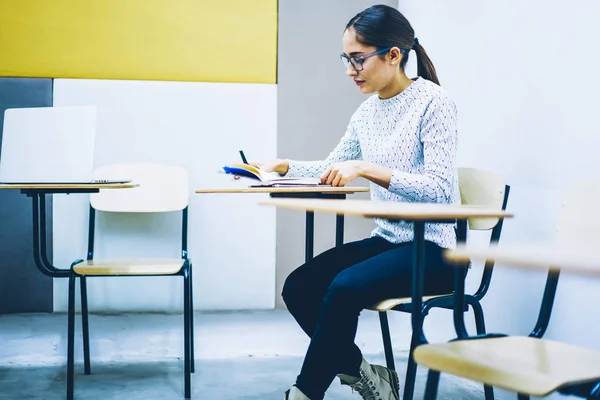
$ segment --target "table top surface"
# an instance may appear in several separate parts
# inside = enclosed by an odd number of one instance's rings
[[[545,270],[551,267],[557,267],[564,271],[600,275],[600,254],[595,248],[582,246],[578,248],[572,247],[562,247],[550,244],[526,244],[521,245],[506,245],[483,247],[471,247],[462,245],[453,250],[445,251],[445,257],[451,261],[464,262],[470,260],[476,261],[489,259],[508,267],[530,269],[538,269]]]
[[[0,189],[29,189],[34,190],[38,189],[42,190],[50,190],[54,189],[58,190],[71,189],[121,189],[134,188],[139,186],[139,184],[132,183],[118,184],[104,184],[100,183],[96,184],[68,184],[63,184],[0,184]]]
[[[353,199],[347,200],[305,199],[272,199],[259,202],[258,204],[288,209],[332,213],[377,218],[396,219],[416,221],[420,220],[425,221],[476,218],[511,218],[513,214],[500,210],[474,206],[453,205],[449,204],[417,203],[406,203],[386,201],[366,200],[357,200]]]
[[[369,192],[369,187],[342,187],[320,186],[296,186],[284,187],[278,186],[280,187],[255,187],[233,188],[205,188],[197,189],[194,193],[201,194],[235,193],[323,193],[346,194],[351,194],[359,192]]]

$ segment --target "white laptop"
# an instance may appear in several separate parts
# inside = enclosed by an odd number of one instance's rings
[[[111,183],[127,183],[131,180],[93,180],[95,138],[97,115],[97,108],[93,106],[78,106],[76,107],[52,107],[7,109],[5,113],[0,153],[0,184],[88,184]]]

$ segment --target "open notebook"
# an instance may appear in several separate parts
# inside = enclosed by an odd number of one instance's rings
[[[297,178],[285,177],[273,172],[267,172],[248,164],[241,164],[232,164],[224,166],[223,169],[226,173],[252,179],[259,182],[258,186],[315,186],[322,185],[319,178]]]

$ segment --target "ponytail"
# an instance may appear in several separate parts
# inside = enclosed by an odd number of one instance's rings
[[[413,47],[412,47],[416,54],[417,70],[417,74],[421,77],[428,80],[440,85],[435,68],[432,62],[427,53],[423,47],[419,42],[417,38],[415,38]]]

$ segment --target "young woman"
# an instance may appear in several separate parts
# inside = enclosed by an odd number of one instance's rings
[[[457,150],[456,108],[451,98],[440,86],[434,67],[406,18],[396,9],[379,4],[363,11],[350,20],[343,33],[343,53],[341,57],[347,74],[364,94],[373,94],[355,112],[341,141],[325,160],[308,162],[277,160],[256,164],[265,169],[289,176],[320,177],[323,183],[341,187],[360,176],[371,181],[371,198],[378,200],[408,202],[460,203],[455,161]],[[360,311],[383,299],[410,296],[413,229],[409,225],[380,219],[369,238],[328,250],[292,272],[286,280],[282,294],[289,311],[311,339],[301,371],[294,386],[285,393],[288,400],[320,400],[336,375],[366,399],[381,400],[398,399],[398,377],[395,371],[367,362],[354,342]],[[453,226],[431,224],[426,227],[426,250],[425,294],[439,294],[451,292],[453,287],[452,267],[442,259],[442,250],[456,245]],[[410,80],[404,72],[411,51],[415,51],[419,77]]]

